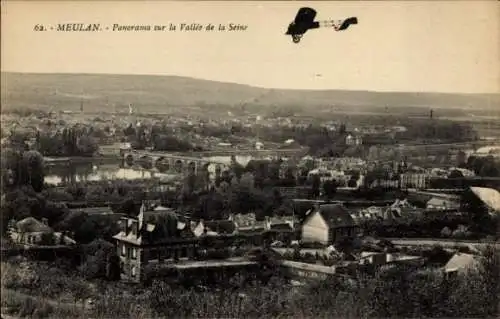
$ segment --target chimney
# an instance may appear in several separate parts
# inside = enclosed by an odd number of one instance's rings
[[[137,236],[138,234],[138,221],[136,220],[132,220],[131,225],[131,230],[134,236]]]
[[[121,224],[121,230],[125,233],[125,237],[127,235],[129,230],[128,223],[128,218],[126,217],[122,217],[120,222]]]
[[[63,231],[60,233],[59,242],[60,245],[64,245],[65,241],[64,239],[66,235],[67,232],[65,231]]]
[[[269,216],[265,216],[265,229],[269,230],[270,228],[271,230],[271,220]]]
[[[320,206],[321,205],[317,202],[316,201],[313,205],[313,212],[319,210]]]
[[[194,221],[192,219],[189,223],[191,231],[194,231],[197,225],[198,224]]]
[[[144,212],[149,211],[150,207],[149,208],[150,204],[149,201],[145,200],[143,200],[141,205],[140,212]]]

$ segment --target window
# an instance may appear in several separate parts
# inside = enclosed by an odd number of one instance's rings
[[[126,248],[125,244],[122,244],[121,248],[122,246],[121,254],[122,256],[126,256]]]
[[[136,267],[134,266],[132,266],[131,271],[131,276],[134,277],[136,276]]]
[[[137,259],[137,248],[132,248],[132,259]]]

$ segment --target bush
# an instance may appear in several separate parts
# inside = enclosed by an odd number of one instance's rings
[[[452,234],[452,232],[449,227],[444,227],[441,231],[441,237],[447,238],[451,236]]]
[[[32,317],[34,312],[36,308],[36,300],[33,298],[25,298],[22,303],[19,312],[19,316],[22,317]]]
[[[49,303],[45,302],[39,302],[36,307],[32,314],[32,318],[50,318],[54,311],[54,309]]]
[[[468,231],[468,227],[467,227],[463,225],[459,225],[455,231],[453,231],[452,236],[453,238],[462,239],[469,237],[471,234],[472,233]]]

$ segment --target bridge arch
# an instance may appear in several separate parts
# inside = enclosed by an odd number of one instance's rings
[[[161,157],[156,160],[155,164],[156,170],[157,168],[159,172],[162,173],[169,171],[170,167],[170,163],[168,159],[165,157]]]
[[[153,167],[153,159],[151,156],[145,155],[143,156],[141,156],[139,160],[139,164],[142,168],[147,169],[152,169]]]
[[[176,160],[175,160],[174,164],[174,168],[177,173],[181,173],[183,169],[184,165],[185,164],[181,161],[183,160],[178,159]]]
[[[210,167],[211,163],[202,162],[204,163],[199,163],[197,164],[201,166],[197,168],[197,174],[203,179],[204,183],[207,183],[207,186],[210,181],[211,177]]]
[[[211,165],[211,163],[209,162],[205,163],[204,162],[202,166],[201,164],[200,170],[205,171],[210,171],[209,169]]]
[[[196,162],[192,161],[191,160],[188,164],[188,173],[195,173],[196,171]]]
[[[215,169],[215,175],[217,176],[221,176],[222,174],[222,168],[220,164],[216,164]]]
[[[134,164],[134,156],[131,154],[129,154],[125,156],[125,162],[127,166],[133,166]]]

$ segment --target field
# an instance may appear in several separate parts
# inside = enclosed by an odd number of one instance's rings
[[[59,110],[79,111],[82,102],[86,111],[128,112],[128,105],[132,103],[141,113],[165,113],[172,109],[182,108],[184,112],[189,108],[209,108],[213,111],[219,107],[250,110],[290,108],[294,110],[303,110],[321,112],[357,113],[404,114],[410,110],[413,116],[427,116],[430,108],[438,109],[442,116],[449,115],[456,117],[469,118],[471,113],[475,116],[498,116],[498,107],[500,103],[500,94],[461,94],[351,91],[330,90],[326,91],[300,90],[266,89],[231,83],[226,83],[175,76],[123,75],[75,74],[36,74],[2,73],[2,105],[5,109],[24,107]]]

